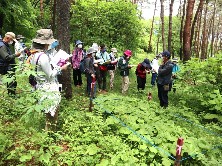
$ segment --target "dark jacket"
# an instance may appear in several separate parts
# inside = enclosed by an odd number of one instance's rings
[[[9,71],[14,71],[15,69],[14,70],[15,62],[15,54],[12,54],[8,44],[3,42],[4,41],[0,40],[0,74],[5,74]]]
[[[163,65],[160,66],[158,72],[157,83],[161,85],[166,85],[171,83],[172,72],[173,66],[172,62],[170,60],[168,61]]]
[[[84,59],[85,63],[86,74],[91,75],[91,74],[95,74],[94,66],[93,59],[94,58],[90,58],[88,57]]]
[[[118,67],[120,71],[120,75],[123,76],[128,76],[129,74],[129,70],[128,63],[129,65],[128,59],[127,61],[124,57],[120,57],[119,61],[118,62]]]

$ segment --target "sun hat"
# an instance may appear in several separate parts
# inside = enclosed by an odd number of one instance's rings
[[[8,37],[12,38],[15,42],[16,38],[15,40],[15,34],[12,32],[8,32],[4,35],[7,37]]]
[[[132,54],[131,50],[126,50],[125,52],[124,50],[124,55],[128,56],[129,57],[133,56],[132,55]]]
[[[150,68],[152,68],[150,62],[150,60],[146,58],[145,60],[144,58],[144,62],[143,60],[142,65],[146,68],[152,69]]]
[[[92,46],[96,52],[97,51],[99,50],[99,47],[97,43],[93,43]]]
[[[52,30],[50,29],[39,29],[41,30],[37,30],[36,39],[35,37],[32,41],[36,43],[43,44],[51,44],[56,41],[58,40],[54,39]]]
[[[75,43],[75,47],[76,46],[80,44],[83,44],[83,42],[79,40],[78,39]]]
[[[116,48],[112,48],[111,51],[115,53],[117,53],[117,49]]]
[[[167,51],[162,52],[161,55],[167,57],[169,60],[171,56],[169,51],[165,50]]]
[[[17,40],[22,39],[26,38],[25,37],[21,35],[17,35],[16,38]]]
[[[87,50],[86,54],[88,55],[96,52],[96,50],[92,47],[91,47]]]

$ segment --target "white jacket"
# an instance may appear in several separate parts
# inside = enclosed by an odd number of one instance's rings
[[[157,73],[158,75],[159,64],[158,63],[158,59],[154,58],[151,63],[152,69],[152,73]]]

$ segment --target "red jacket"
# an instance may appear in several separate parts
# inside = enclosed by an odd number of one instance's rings
[[[146,76],[145,67],[140,63],[139,63],[136,70],[136,75],[142,78],[146,78]]]

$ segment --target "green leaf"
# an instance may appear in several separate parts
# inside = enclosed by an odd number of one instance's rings
[[[152,146],[152,147],[149,148],[150,151],[156,154],[158,152],[156,148]]]
[[[86,153],[90,155],[92,155],[96,154],[99,150],[99,149],[95,144],[91,144],[88,148]]]
[[[45,153],[41,155],[39,159],[41,161],[46,163],[47,164],[48,164],[51,157],[51,154],[49,153]]]
[[[31,154],[25,154],[27,155],[22,155],[19,160],[22,162],[25,162],[31,160],[32,158]]]
[[[173,164],[172,160],[170,160],[167,158],[162,158],[162,162],[163,166],[168,166]]]

